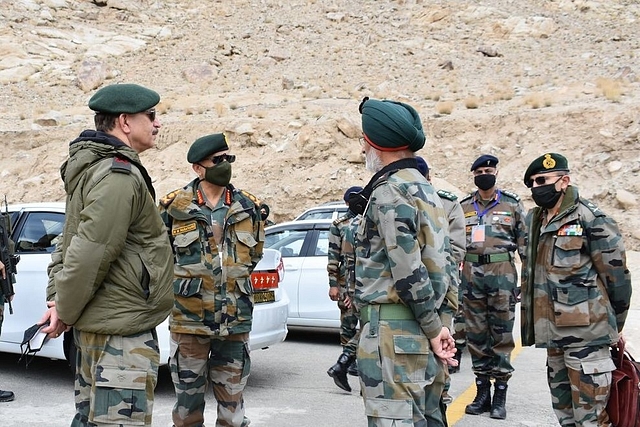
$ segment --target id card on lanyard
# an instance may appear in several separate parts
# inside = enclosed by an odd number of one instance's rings
[[[498,189],[495,200],[491,203],[481,212],[478,205],[477,200],[474,199],[473,203],[476,214],[478,217],[479,224],[472,227],[471,238],[472,243],[481,243],[485,242],[486,236],[486,224],[482,224],[483,220],[482,219],[487,212],[498,204],[501,198],[501,193]]]

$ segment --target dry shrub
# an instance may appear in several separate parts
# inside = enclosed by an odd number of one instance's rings
[[[478,108],[480,104],[480,100],[478,97],[474,96],[469,96],[464,100],[464,104],[467,109],[476,109]]]
[[[619,81],[607,78],[598,78],[596,81],[596,87],[599,89],[600,95],[613,102],[619,102],[623,92],[622,84]]]
[[[218,116],[218,117],[222,117],[226,115],[227,109],[227,108],[224,103],[220,102],[216,102],[214,105],[214,108]]]
[[[531,108],[536,109],[541,108],[544,104],[545,106],[545,99],[542,93],[532,93],[525,96],[524,101],[525,105],[529,105]]]
[[[441,101],[443,102],[438,102],[435,107],[438,114],[451,114],[454,108],[454,102],[452,101]]]

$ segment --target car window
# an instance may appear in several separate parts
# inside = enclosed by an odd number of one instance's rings
[[[58,239],[63,230],[64,222],[64,214],[60,213],[46,212],[35,212],[29,213],[23,225],[15,242],[17,252],[53,252]]]
[[[283,230],[278,232],[272,233],[265,237],[265,247],[279,250],[283,257],[299,257],[305,239],[307,234],[307,230]]]
[[[316,256],[328,256],[328,247],[329,243],[328,242],[329,230],[321,230],[318,234],[318,239],[316,248],[314,254]]]
[[[321,211],[317,210],[309,212],[306,213],[301,215],[298,219],[299,220],[307,220],[328,219],[332,219],[333,217],[334,210],[332,208],[331,210]]]

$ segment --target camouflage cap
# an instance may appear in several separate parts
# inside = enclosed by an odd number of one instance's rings
[[[88,105],[90,109],[98,113],[117,114],[126,113],[130,114],[142,112],[148,110],[158,104],[160,100],[159,93],[136,84],[114,84],[102,88],[95,93],[90,99]]]
[[[568,162],[566,158],[560,154],[556,153],[546,153],[533,161],[527,169],[524,175],[524,182],[526,186],[530,180],[530,177],[537,174],[558,171],[569,172]]]
[[[225,134],[219,133],[217,134],[213,134],[201,137],[194,141],[187,153],[187,161],[193,164],[197,163],[209,156],[215,153],[228,150],[229,149]]]

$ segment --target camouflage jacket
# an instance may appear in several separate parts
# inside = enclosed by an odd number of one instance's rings
[[[339,287],[343,293],[348,290],[353,292],[355,285],[355,232],[359,223],[359,217],[348,211],[345,215],[335,220],[330,227],[328,241],[329,245],[328,250],[328,261],[327,268],[330,287]]]
[[[477,191],[464,198],[461,202],[465,217],[466,245],[467,253],[480,255],[510,252],[517,251],[523,261],[525,257],[526,233],[524,220],[525,216],[524,208],[518,196],[512,193],[497,189],[493,200],[486,205],[482,204]],[[483,242],[474,242],[472,238],[474,227],[483,226]]]
[[[171,281],[171,250],[164,226],[158,214],[154,199],[155,195],[148,173],[141,164],[137,153],[114,136],[101,132],[86,130],[69,145],[69,156],[60,169],[66,192],[65,223],[62,237],[58,242],[50,267],[47,300],[55,300],[58,316],[65,323],[86,332],[110,335],[128,335],[150,330],[166,319],[172,304]]]
[[[214,237],[215,232],[210,216],[203,211],[205,204],[196,179],[183,188],[175,191],[161,199],[159,209],[168,230],[175,257],[173,290],[175,300],[170,319],[171,332],[211,336],[224,336],[251,331],[254,302],[250,274],[263,255],[264,230],[259,211],[259,202],[252,196],[229,185],[223,195],[225,204],[228,208],[222,228],[223,239],[219,248]]]
[[[409,307],[427,338],[434,338],[442,330],[442,322],[438,311],[452,280],[452,259],[449,253],[448,223],[442,204],[434,189],[417,169],[406,168],[384,174],[377,180],[375,176],[369,184],[373,189],[356,233],[356,303],[359,308],[369,304],[401,303]]]
[[[580,198],[576,187],[569,185],[558,213],[547,225],[543,224],[544,210],[538,207],[531,210],[526,219],[529,232],[529,243],[527,247],[526,281],[522,286],[521,325],[522,344],[548,348],[560,348],[610,345],[617,342],[619,333],[623,328],[630,304],[632,287],[629,271],[626,266],[626,257],[621,235],[616,223],[590,202]]]
[[[451,249],[454,260],[458,263],[463,262],[466,251],[465,216],[463,210],[456,196],[449,192],[442,190],[438,190],[437,193],[440,198],[446,213],[449,224],[449,233],[451,245]]]

